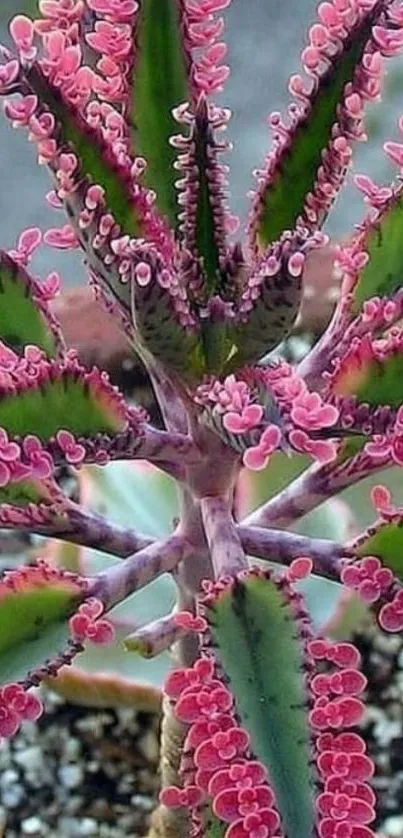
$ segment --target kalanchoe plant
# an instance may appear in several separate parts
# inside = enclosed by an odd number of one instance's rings
[[[299,366],[263,358],[287,336],[299,311],[306,255],[326,242],[320,230],[344,180],[355,140],[364,140],[363,105],[379,96],[384,60],[403,48],[403,5],[389,0],[336,0],[321,3],[302,56],[304,75],[290,79],[291,103],[286,120],[272,113],[273,147],[259,171],[245,237],[234,240],[237,225],[226,204],[226,166],[218,161],[229,145],[221,136],[231,114],[211,101],[228,77],[221,13],[231,0],[40,0],[37,21],[18,14],[10,24],[14,50],[2,49],[0,88],[11,125],[25,128],[54,184],[48,202],[67,213],[68,223],[44,233],[45,243],[63,249],[82,248],[91,284],[148,369],[166,427],[153,429],[143,409],[127,403],[99,369],[86,370],[66,347],[50,306],[59,282],[54,273],[41,283],[26,270],[42,235],[36,228],[22,232],[15,249],[0,256],[0,524],[96,549],[122,559],[96,575],[83,575],[42,562],[5,573],[0,585],[0,735],[12,736],[23,719],[37,719],[42,705],[32,688],[73,660],[87,642],[110,643],[115,629],[106,612],[163,574],[172,574],[178,593],[175,611],[128,634],[126,648],[149,657],[173,648],[177,665],[166,681],[162,733],[162,792],[151,835],[213,838],[309,838],[370,838],[374,816],[373,767],[355,727],[362,717],[365,682],[354,646],[324,638],[314,629],[297,583],[311,572],[359,593],[388,632],[403,630],[402,513],[380,485],[372,494],[379,520],[349,544],[288,533],[285,528],[346,487],[390,465],[403,463],[402,354],[403,189],[399,181],[380,188],[364,175],[356,179],[370,209],[337,259],[344,275],[340,299],[330,327]],[[107,469],[110,460],[147,460],[177,481],[181,513],[166,540],[155,540],[89,511],[63,492],[59,466],[97,465]],[[263,470],[276,452],[288,457],[305,455],[314,462],[292,483],[242,521],[236,513],[240,469]],[[391,140],[385,153],[403,168],[403,145]],[[248,555],[264,561],[253,567]],[[284,568],[268,570],[267,560]]]

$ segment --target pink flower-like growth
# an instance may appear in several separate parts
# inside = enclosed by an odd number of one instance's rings
[[[330,404],[326,404],[318,393],[307,391],[298,395],[293,402],[290,415],[293,422],[301,428],[308,431],[317,430],[333,426],[337,421],[339,414],[337,408]]]
[[[76,249],[78,246],[78,240],[76,234],[70,225],[66,224],[61,228],[52,228],[47,231],[44,236],[44,240],[46,244],[57,249],[68,250]]]
[[[35,30],[33,22],[27,17],[23,15],[16,15],[10,23],[10,34],[22,57],[28,61],[33,61],[37,55],[37,50],[34,44],[35,34]]]
[[[42,241],[42,234],[38,227],[26,229],[19,237],[16,249],[10,251],[9,254],[14,261],[25,266],[28,265],[32,257]]]
[[[8,738],[15,734],[23,721],[36,721],[42,713],[43,709],[42,703],[37,696],[29,692],[25,691],[22,685],[17,683],[11,683],[4,686],[0,689],[0,737]]]
[[[271,456],[280,445],[282,437],[281,431],[278,426],[271,424],[263,432],[260,438],[258,445],[252,446],[246,450],[243,456],[243,462],[246,467],[254,471],[264,469],[267,465]]]
[[[18,444],[9,441],[7,433],[2,429],[0,429],[0,486],[4,487],[12,480],[13,472],[15,473],[15,467],[20,459],[20,448]]]
[[[288,582],[293,583],[307,579],[311,574],[313,567],[313,563],[311,557],[300,557],[295,559],[291,562],[290,566],[285,572],[286,577]]]
[[[115,635],[115,631],[113,626],[109,620],[100,618],[104,610],[103,604],[95,598],[90,598],[80,605],[78,611],[70,618],[69,625],[71,633],[74,639],[81,642],[87,640],[97,645],[108,645],[113,642]]]
[[[394,573],[388,568],[383,566],[381,561],[376,557],[368,556],[361,560],[354,562],[343,568],[341,575],[341,581],[349,588],[357,592],[362,599],[369,604],[373,604],[389,591],[394,581]]]
[[[396,518],[398,519],[403,517],[403,509],[395,506],[392,501],[392,496],[390,490],[386,487],[382,485],[377,485],[372,488],[370,494],[372,503],[376,511],[380,514],[382,519],[389,520]]]
[[[383,629],[389,632],[399,632],[403,630],[403,591],[399,589],[392,600],[383,606],[379,614],[379,623]]]
[[[311,439],[308,434],[304,431],[296,429],[292,429],[289,434],[289,442],[296,451],[310,455],[322,465],[333,462],[337,458],[338,447],[337,443],[331,440]]]
[[[85,457],[86,452],[84,446],[76,442],[73,434],[65,430],[61,430],[57,432],[56,437],[58,444],[63,452],[68,463],[77,467],[81,465]]]
[[[188,632],[203,633],[206,629],[206,622],[204,618],[200,616],[196,616],[186,611],[180,611],[174,614],[173,619],[176,626]]]
[[[357,733],[338,730],[355,726],[363,717],[364,705],[357,697],[361,695],[366,685],[366,677],[359,671],[360,657],[355,647],[348,643],[339,643],[317,638],[307,643],[307,652],[321,667],[327,661],[327,672],[312,672],[309,680],[314,702],[309,717],[312,728],[319,784],[316,805],[318,820],[318,834],[323,838],[333,838],[343,835],[359,838],[373,838],[373,832],[367,827],[375,818],[374,804],[375,795],[367,783],[374,773],[373,761],[365,754],[365,743]]]
[[[30,469],[30,476],[41,481],[52,476],[54,466],[52,457],[49,453],[45,451],[39,439],[31,434],[24,438],[22,449],[26,459],[29,463]]]

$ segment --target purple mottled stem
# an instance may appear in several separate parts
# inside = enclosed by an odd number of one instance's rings
[[[100,452],[107,455],[110,460],[117,461],[122,460],[145,459],[176,476],[182,472],[182,466],[196,463],[200,461],[202,456],[197,446],[190,437],[184,434],[157,430],[150,426],[140,430],[131,428],[114,436],[100,435],[93,437],[77,438],[85,447],[85,463],[99,463],[99,456]],[[46,445],[46,450],[51,454],[55,465],[65,464],[65,455],[56,441],[51,439]]]
[[[248,527],[240,525],[237,529],[244,550],[249,554],[255,557],[268,560],[286,565],[290,565],[293,559],[300,557],[310,557],[313,562],[313,573],[340,582],[340,569],[339,565],[340,559],[350,555],[351,551],[339,543],[326,539],[317,539],[283,531],[253,527]]]
[[[162,431],[148,426],[137,448],[134,452],[124,451],[124,445],[119,453],[122,459],[143,458],[156,463],[171,462],[175,465],[190,464],[197,462],[201,459],[201,453],[190,437],[184,434]]]
[[[211,555],[215,575],[215,579],[223,575],[231,575],[247,568],[247,563],[237,529],[232,517],[227,500],[221,497],[204,497],[201,502],[201,508],[205,531]]]
[[[164,651],[168,650],[172,645],[185,636],[187,632],[176,624],[174,615],[169,615],[146,625],[138,629],[127,637],[124,642],[125,647],[130,651],[134,651],[143,657],[150,658],[154,657]]]
[[[54,523],[42,523],[32,520],[26,524],[17,524],[20,532],[34,533],[45,537],[69,542],[123,558],[143,549],[153,543],[155,539],[148,537],[129,528],[123,528],[112,523],[102,516],[87,512],[75,504],[71,504],[68,509],[66,517],[61,517]],[[15,529],[16,524],[12,522],[1,522],[2,529]]]
[[[54,535],[54,537],[61,538],[113,555],[125,558],[151,545],[156,540],[129,528],[119,527],[102,516],[86,512],[74,505],[69,511],[69,524],[72,530],[63,535]]]
[[[97,575],[95,579],[89,579],[90,587],[90,595],[100,599],[104,604],[105,608],[109,609],[120,602],[133,592],[140,589],[164,573],[170,573],[183,560],[189,556],[194,548],[182,535],[175,534],[163,541],[155,542],[124,561]]]
[[[359,454],[343,467],[338,467],[337,473],[332,465],[320,466],[314,465],[304,472],[283,490],[276,495],[269,501],[255,510],[241,522],[243,526],[272,527],[286,528],[293,523],[330,498],[372,474],[390,466],[389,462],[383,464],[375,463],[364,455]]]

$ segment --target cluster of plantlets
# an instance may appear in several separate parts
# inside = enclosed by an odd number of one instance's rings
[[[163,574],[171,574],[178,598],[173,612],[135,629],[126,639],[126,648],[149,658],[171,649],[177,665],[166,681],[162,735],[162,792],[151,835],[215,838],[308,838],[371,838],[374,815],[373,767],[355,727],[362,717],[365,683],[353,645],[324,638],[313,626],[298,583],[312,572],[360,595],[387,632],[403,630],[402,514],[381,485],[372,492],[378,519],[364,534],[346,542],[300,536],[285,529],[341,490],[384,468],[403,464],[402,353],[403,192],[400,181],[381,187],[365,176],[355,178],[370,209],[337,258],[343,274],[340,300],[327,331],[298,366],[266,357],[288,334],[299,311],[306,256],[327,241],[321,230],[349,167],[354,141],[365,139],[364,104],[379,97],[384,61],[403,48],[403,5],[389,0],[335,0],[321,3],[302,58],[304,75],[291,77],[292,100],[285,120],[272,113],[273,146],[257,176],[245,237],[237,239],[237,222],[227,208],[226,166],[218,160],[230,145],[222,138],[231,114],[210,101],[227,80],[222,16],[228,0],[40,0],[38,20],[18,15],[10,23],[14,49],[1,49],[0,82],[7,117],[15,128],[24,128],[52,179],[50,206],[67,211],[68,223],[44,233],[45,244],[64,249],[81,248],[92,287],[147,368],[164,421],[164,429],[151,427],[145,410],[126,401],[101,370],[86,370],[66,347],[50,304],[60,284],[55,272],[41,282],[26,270],[43,234],[35,228],[22,233],[14,250],[0,256],[0,523],[120,558],[97,574],[77,573],[45,561],[6,572],[0,584],[0,735],[11,736],[25,718],[36,719],[42,708],[33,688],[71,663],[87,643],[110,644],[116,629],[112,608]],[[177,482],[180,511],[170,536],[159,541],[97,515],[64,492],[60,468],[138,459],[148,461]],[[238,490],[241,470],[262,471],[279,455],[313,460],[295,480],[248,516],[240,519]],[[403,143],[389,141],[385,153],[403,168]],[[268,570],[267,561],[284,567]]]

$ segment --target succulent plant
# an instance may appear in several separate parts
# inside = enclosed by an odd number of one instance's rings
[[[369,783],[374,769],[356,728],[364,711],[359,654],[351,643],[329,639],[313,624],[299,583],[312,573],[360,596],[388,632],[403,630],[402,550],[403,514],[381,484],[371,492],[378,520],[356,538],[313,538],[289,531],[297,520],[349,486],[392,465],[403,465],[402,350],[403,192],[401,182],[378,186],[366,175],[355,178],[368,206],[364,219],[336,255],[342,278],[340,298],[330,325],[302,362],[293,365],[270,354],[288,335],[299,312],[307,254],[326,245],[322,227],[347,173],[354,142],[365,139],[364,104],[379,97],[384,60],[403,48],[403,5],[389,0],[336,0],[321,3],[302,58],[304,76],[294,75],[288,84],[293,98],[285,119],[272,113],[273,145],[257,175],[249,219],[242,238],[227,205],[227,166],[219,161],[230,145],[222,138],[231,114],[211,101],[227,80],[222,12],[231,2],[223,0],[40,0],[38,20],[18,14],[9,24],[14,47],[1,51],[0,86],[6,116],[14,127],[25,129],[53,183],[47,201],[67,214],[68,223],[43,233],[44,244],[63,249],[81,248],[91,286],[148,370],[165,427],[153,428],[144,409],[124,399],[103,370],[85,368],[66,344],[50,304],[60,285],[55,272],[42,281],[28,273],[29,263],[43,236],[37,228],[23,231],[14,249],[0,254],[0,523],[115,558],[97,569],[62,567],[48,557],[5,573],[0,583],[0,736],[12,736],[24,719],[36,719],[43,708],[34,687],[66,670],[87,643],[104,646],[123,633],[111,610],[168,573],[177,593],[174,610],[139,626],[133,601],[124,642],[130,652],[150,659],[171,650],[174,666],[165,679],[161,752],[162,799],[150,835],[210,838],[371,838],[375,799]],[[117,524],[64,491],[61,466],[80,475],[109,473],[116,461],[146,460],[178,485],[178,513],[167,537],[156,538]],[[284,468],[291,460],[299,476],[245,517],[239,488],[247,473]],[[133,522],[148,476],[145,470],[136,490],[124,497]],[[386,154],[403,169],[403,145],[395,140],[385,143]],[[158,521],[159,509],[150,498],[148,513]]]

